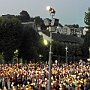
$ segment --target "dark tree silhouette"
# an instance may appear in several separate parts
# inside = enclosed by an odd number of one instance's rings
[[[26,22],[30,21],[30,17],[27,11],[23,10],[20,12],[20,16],[18,16],[19,18],[22,22]]]
[[[23,34],[22,43],[19,50],[20,52],[19,51],[20,57],[22,57],[24,61],[24,62],[28,62],[32,59],[36,59],[38,56],[38,50],[39,46],[38,48],[39,43],[38,45],[39,40],[39,36],[37,32],[32,28],[27,25],[23,27]]]
[[[21,38],[22,34],[21,29],[22,31],[22,26],[20,22],[20,21],[15,18],[9,18],[11,19],[0,17],[0,48],[1,52],[3,52],[5,60],[7,61],[7,64],[11,59],[12,61],[13,56],[13,52],[17,49],[18,49],[21,43]]]

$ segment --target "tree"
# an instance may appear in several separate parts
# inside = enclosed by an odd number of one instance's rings
[[[79,28],[79,25],[77,24],[73,24],[74,29],[75,28]]]
[[[11,19],[8,18],[0,17],[0,52],[3,52],[4,58],[7,63],[8,61],[12,60],[14,53],[15,50],[18,49],[21,43],[21,41],[22,31],[21,33],[22,27],[21,23],[18,19],[14,18],[9,18]]]
[[[43,36],[40,36],[39,43],[39,54],[42,55],[42,61],[44,62],[48,61],[49,55],[49,46],[50,44],[47,40],[48,44],[46,45],[45,45]]]
[[[20,12],[20,16],[17,17],[23,22],[27,22],[30,21],[30,17],[27,11],[23,10]]]
[[[89,53],[89,50],[88,49],[90,45],[90,38],[89,40],[90,36],[90,8],[88,8],[88,12],[85,12],[85,16],[84,21],[87,26],[85,27],[89,29],[88,30],[84,38],[84,42],[82,50],[84,57],[88,57]]]
[[[22,41],[21,45],[19,49],[20,53],[19,51],[19,56],[23,58],[24,62],[28,62],[32,59],[36,60],[36,59],[38,56],[38,48],[39,36],[37,32],[32,28],[27,25],[23,27],[23,34]]]
[[[90,31],[90,8],[88,8],[88,12],[85,12],[85,16],[84,21],[87,26],[87,27]]]
[[[89,50],[88,50],[90,46],[90,30],[88,31],[87,32],[84,38],[84,43],[82,47],[83,56],[86,57],[90,56],[89,55]]]
[[[40,19],[40,16],[36,16],[34,19],[35,23],[37,27],[40,26],[42,30],[43,29],[45,28],[44,22],[41,17]]]

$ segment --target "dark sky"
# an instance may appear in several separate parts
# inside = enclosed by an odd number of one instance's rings
[[[47,10],[46,12],[46,6],[50,6],[54,8],[55,8],[56,12],[56,13],[55,17],[58,18],[63,25],[66,24],[79,24],[80,26],[84,26],[85,24],[84,25],[84,20],[85,12],[87,12],[87,11],[90,6],[90,0],[0,0],[0,15],[4,14],[8,14],[19,15],[19,14],[22,10],[26,10],[30,15],[32,17],[39,16],[44,19],[44,18],[49,17],[50,19],[50,16],[48,12]]]

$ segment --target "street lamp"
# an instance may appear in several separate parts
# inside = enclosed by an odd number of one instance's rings
[[[45,38],[43,42],[45,43],[43,44],[47,46],[48,44],[48,42]]]
[[[55,16],[55,11],[52,7],[48,6],[47,5],[47,10],[48,10],[52,18],[52,20],[49,27],[50,37],[50,43],[49,56],[49,68],[48,81],[49,79],[48,84],[48,90],[51,90],[51,74],[52,62],[52,28],[50,27],[54,26],[53,19],[54,14]]]
[[[17,58],[17,65],[18,63],[18,50],[16,49],[14,53],[15,55],[16,60]]]
[[[90,62],[90,45],[88,49],[89,51],[89,59],[88,57],[87,61]]]
[[[68,47],[67,46],[65,47],[66,53],[66,64],[68,64],[67,55],[67,51]]]
[[[89,59],[90,57],[90,45],[89,47]]]
[[[53,19],[53,15],[54,16],[56,11],[55,10],[55,9],[49,6],[46,7],[46,8],[49,12]]]

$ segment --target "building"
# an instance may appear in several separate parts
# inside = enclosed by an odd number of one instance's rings
[[[50,35],[49,30],[52,29],[53,30],[52,35],[52,40],[58,41],[65,44],[73,44],[78,45],[83,44],[84,41],[81,37],[82,34],[83,36],[83,29],[85,28],[81,27],[75,27],[72,25],[68,25],[62,26],[59,22],[58,26],[56,26],[51,28],[47,27],[50,26],[50,19],[47,18],[43,21],[46,22],[47,26],[46,24],[46,30],[42,30],[40,26],[36,26],[34,21],[32,22],[24,22],[21,24],[25,25],[29,25],[29,26],[34,28],[39,34],[40,35],[42,35],[44,39],[48,40],[49,42],[50,40],[50,38],[49,33]]]
[[[36,27],[34,22],[22,22],[22,25],[27,25],[33,28],[35,28]]]
[[[62,34],[54,32],[52,32],[52,40],[56,41],[60,41],[59,42],[64,44],[68,44],[73,45],[71,44],[75,45],[79,45],[83,44],[84,40],[80,37],[73,36],[73,35]],[[45,39],[49,41],[50,41],[50,35],[49,31],[47,31],[43,30],[39,32],[39,35],[42,35],[44,39]]]
[[[81,27],[73,25],[66,25],[60,28],[59,26],[58,30],[60,34],[71,35],[77,36],[78,37],[82,37],[80,36],[84,35],[84,31],[83,33],[84,27]]]

